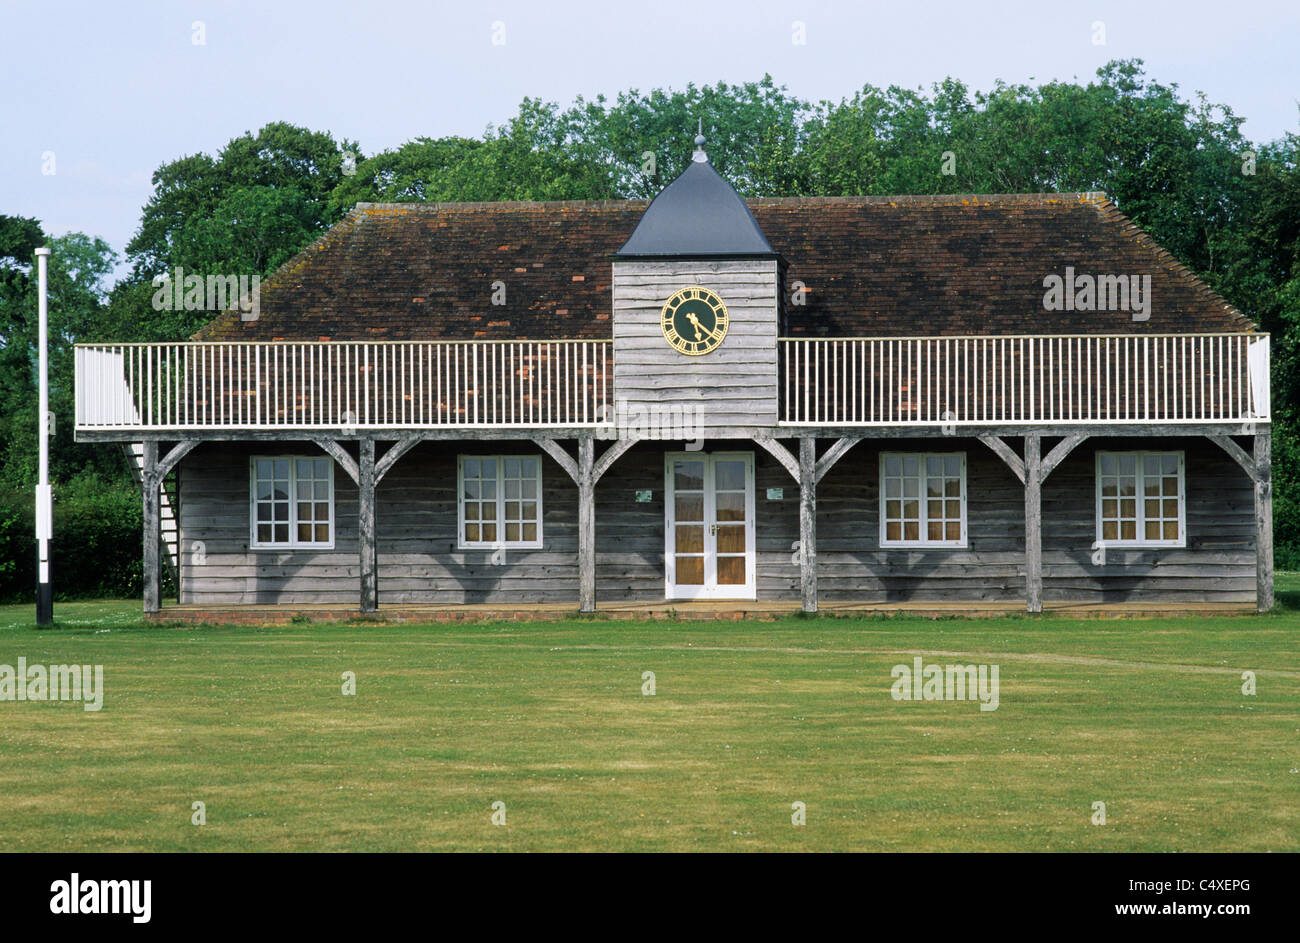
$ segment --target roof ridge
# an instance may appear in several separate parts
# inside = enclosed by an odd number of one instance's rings
[[[796,205],[806,203],[912,204],[969,203],[1019,203],[1075,201],[1089,203],[1108,201],[1109,197],[1102,191],[1043,191],[1018,193],[982,193],[863,195],[826,195],[763,197],[741,197],[750,205]],[[398,210],[428,212],[453,209],[594,208],[625,209],[651,203],[651,199],[564,200],[551,201],[525,200],[494,201],[382,202],[363,201],[356,203],[350,213]]]
[[[359,202],[354,205],[352,212],[368,212],[389,210],[426,211],[453,209],[539,208],[580,208],[584,209],[599,208],[626,209],[640,204],[649,205],[650,199],[623,199],[619,200],[569,200],[547,201],[476,201],[454,202]]]

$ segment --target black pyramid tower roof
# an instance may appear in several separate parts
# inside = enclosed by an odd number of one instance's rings
[[[777,257],[746,203],[731,185],[710,164],[702,147],[704,139],[700,136],[690,165],[655,197],[642,216],[632,234],[616,255],[620,258],[694,258]]]

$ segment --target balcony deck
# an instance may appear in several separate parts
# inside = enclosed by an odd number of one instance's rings
[[[524,434],[561,432],[618,438],[611,341],[513,341],[84,344],[76,346],[76,434],[83,439],[287,437],[296,434],[396,437],[413,432]],[[779,425],[792,436],[822,430],[858,430],[863,434],[896,434],[905,430],[973,434],[1050,427],[1062,428],[1247,427],[1270,421],[1268,334],[970,336],[818,339],[784,338],[778,343]]]

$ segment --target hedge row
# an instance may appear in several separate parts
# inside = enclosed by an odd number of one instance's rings
[[[142,592],[141,533],[142,513],[138,491],[128,482],[106,481],[90,474],[55,487],[52,552],[52,582],[56,599],[138,597]],[[34,490],[0,484],[0,599],[9,603],[34,600],[37,567],[34,528]]]

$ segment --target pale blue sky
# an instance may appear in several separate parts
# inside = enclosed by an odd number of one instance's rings
[[[851,2],[658,0],[586,3],[278,2],[213,1],[0,2],[0,213],[38,217],[53,234],[77,230],[104,237],[120,252],[136,228],[155,167],[194,151],[214,152],[233,136],[279,119],[357,140],[368,155],[416,136],[474,135],[510,117],[525,94],[559,101],[628,89],[757,79],[767,72],[802,98],[840,100],[865,84],[927,86],[950,74],[979,89],[995,81],[1087,80],[1109,58],[1143,57],[1149,77],[1178,84],[1187,97],[1199,89],[1247,117],[1246,136],[1263,142],[1300,129],[1300,4],[1293,0],[1145,2]],[[792,43],[793,22],[806,23],[806,46]],[[495,21],[505,23],[505,45],[490,42]],[[1093,44],[1095,21],[1105,23],[1106,45]],[[202,21],[206,45],[192,43],[194,21]],[[54,153],[56,174],[42,174],[44,153]]]

